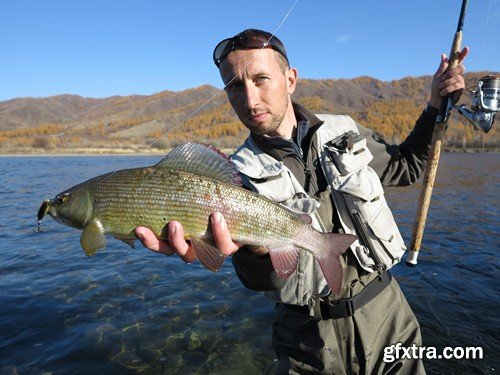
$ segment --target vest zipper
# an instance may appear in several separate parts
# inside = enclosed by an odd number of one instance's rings
[[[366,228],[368,224],[362,220],[360,213],[356,211],[352,211],[352,216],[354,220],[355,227],[356,227],[363,242],[366,247],[370,252],[370,254],[375,261],[377,270],[384,271],[386,267],[378,255],[376,251],[374,251],[371,241],[366,232]]]
[[[308,168],[306,164],[304,168],[305,177],[304,190],[307,192],[309,192],[311,179],[312,175],[312,174],[309,168]]]

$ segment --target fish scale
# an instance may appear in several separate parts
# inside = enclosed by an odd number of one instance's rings
[[[45,199],[37,214],[39,222],[47,212],[58,222],[83,230],[80,240],[82,247],[89,256],[106,246],[105,234],[114,235],[131,245],[136,238],[135,229],[140,226],[149,227],[159,239],[167,239],[165,229],[169,221],[178,220],[183,226],[186,239],[190,241],[197,258],[208,268],[214,271],[220,268],[224,259],[222,253],[212,245],[209,222],[209,216],[214,212],[220,212],[224,217],[233,240],[241,244],[263,246],[268,248],[272,264],[279,277],[287,278],[297,267],[300,250],[309,251],[318,262],[329,286],[335,292],[340,291],[342,272],[339,257],[355,240],[354,235],[317,232],[304,217],[269,199],[239,186],[240,177],[225,155],[209,146],[191,143],[174,149],[156,166],[120,170],[93,178],[62,192],[53,199]]]
[[[138,225],[148,226],[156,235],[161,236],[163,228],[168,221],[175,220],[181,221],[187,233],[203,237],[207,236],[207,219],[212,212],[219,211],[224,215],[230,232],[235,233],[235,240],[253,243],[261,242],[267,237],[290,236],[304,224],[296,215],[271,201],[267,202],[261,197],[257,200],[245,190],[236,186],[225,187],[219,182],[206,177],[202,179],[189,173],[164,169],[148,168],[118,171],[104,180],[93,183],[91,190],[92,197],[100,203],[94,210],[94,217],[106,223],[105,228],[117,235],[130,235]],[[135,194],[139,189],[143,199]]]

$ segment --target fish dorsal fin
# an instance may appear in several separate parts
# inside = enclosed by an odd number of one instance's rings
[[[214,147],[209,145],[195,142],[190,142],[174,148],[154,167],[168,168],[190,172],[195,174],[209,177],[232,184],[241,185],[241,177],[235,166],[231,161],[228,156],[221,151]]]

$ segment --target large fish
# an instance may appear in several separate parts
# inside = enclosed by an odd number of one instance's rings
[[[206,267],[213,271],[219,270],[225,258],[214,245],[208,220],[210,213],[217,211],[223,213],[233,240],[243,244],[268,247],[273,267],[280,278],[286,278],[296,269],[300,248],[309,251],[319,263],[329,287],[336,293],[340,292],[342,277],[342,269],[339,258],[355,240],[354,236],[346,234],[321,233],[313,228],[307,215],[300,215],[269,199],[241,187],[241,177],[226,155],[213,147],[197,143],[188,143],[172,150],[156,166],[120,170],[93,178],[62,192],[52,199],[45,199],[38,212],[38,222],[47,214],[60,223],[83,230],[80,242],[87,255],[92,255],[106,245],[105,234],[111,234],[133,246],[136,238],[134,229],[139,226],[149,227],[161,240],[167,238],[166,226],[169,221],[176,220],[181,223],[197,257]]]

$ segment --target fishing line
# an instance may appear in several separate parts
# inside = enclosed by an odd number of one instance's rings
[[[178,128],[200,111],[211,102],[216,98],[223,94],[224,90],[228,86],[238,77],[238,72],[233,78],[226,83],[221,91],[215,94],[207,100],[191,113],[175,125],[171,127],[166,131],[165,135]],[[295,0],[281,21],[276,28],[271,34],[271,37],[267,41],[261,48],[262,49],[266,48],[266,47],[282,26],[288,18],[299,0]],[[151,142],[148,146],[151,147],[164,136],[158,138]],[[243,67],[241,71],[242,71],[251,64],[254,59],[252,59]]]
[[[486,48],[486,42],[489,26],[490,12],[492,0],[489,0],[487,13],[486,18],[485,28],[483,34],[483,40],[481,53],[480,60],[479,60],[481,67],[484,61],[484,57]]]
[[[202,109],[206,106],[217,97],[221,95],[226,87],[230,84],[238,77],[238,72],[226,85],[225,83],[224,89],[212,96],[185,118],[175,125],[166,131],[166,134],[178,128]],[[291,13],[293,9],[299,0],[295,0],[294,2],[280,23],[271,35],[271,36],[266,43],[261,49],[264,49],[281,27],[287,19]],[[151,147],[163,137],[159,137],[150,143],[148,146]],[[109,177],[117,171],[115,171],[98,183],[106,181]],[[243,71],[253,60],[252,58],[242,69]]]
[[[283,19],[274,31],[268,41],[269,42],[275,35],[287,19],[291,13],[295,6],[298,2],[300,0],[295,0],[295,1],[292,5],[287,13]]]
[[[239,71],[226,85],[225,83],[224,89],[211,97],[202,104],[186,117],[174,126],[167,130],[166,134],[179,127],[201,110],[211,102],[217,97],[221,95],[226,87],[234,81],[238,77]],[[299,0],[294,0],[292,5],[288,11],[274,31],[271,36],[268,40],[260,49],[264,49],[275,35],[290,15],[295,6]],[[118,171],[113,171],[101,180],[95,183],[100,184],[104,182]],[[41,225],[41,221],[38,221],[37,227],[34,231],[39,233],[44,231],[44,229]],[[158,141],[163,137],[159,137],[149,144],[149,147],[151,147]],[[68,134],[68,130],[69,130],[77,126],[77,124],[64,129],[64,133]],[[253,60],[252,58],[242,69],[242,72]],[[63,135],[62,131],[59,135]]]
[[[146,146],[151,147],[156,143],[168,134],[182,125],[187,121],[198,113],[210,103],[218,97],[224,93],[225,88],[229,85],[238,77],[238,72],[228,83],[224,85],[223,89],[212,96],[204,102],[192,112],[176,124],[168,129],[163,136],[157,138]],[[269,43],[289,17],[299,0],[295,0],[281,21],[275,29],[271,34],[271,36],[261,49],[264,49]],[[81,125],[77,123],[73,125],[65,128],[59,133],[51,134],[47,134],[46,137],[52,136],[57,137],[68,135],[70,130]],[[241,69],[243,70],[252,63],[253,59],[252,59]],[[180,93],[174,93],[172,97],[174,97]],[[85,130],[85,126],[83,129]]]

